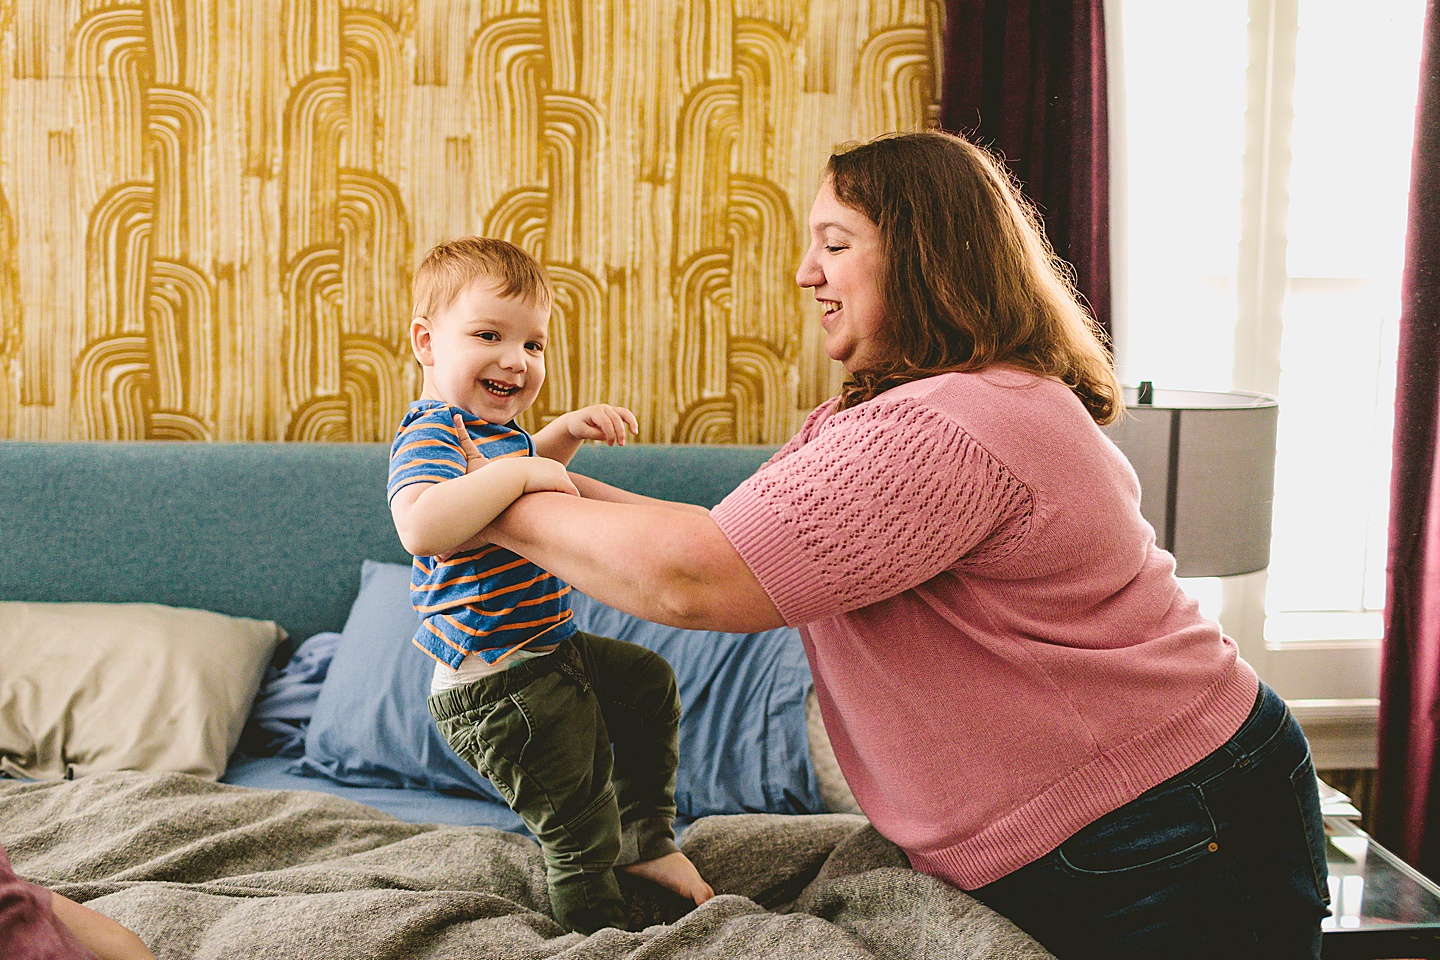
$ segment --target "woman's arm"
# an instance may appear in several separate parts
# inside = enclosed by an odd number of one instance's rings
[[[572,471],[568,475],[582,497],[615,503],[644,504],[708,515],[708,510],[698,505],[658,499],[631,492]]]
[[[680,509],[663,501],[640,503],[585,499],[554,493],[533,493],[519,498],[481,533],[485,539],[520,554],[598,600],[644,619],[682,628],[750,632],[784,626],[783,618],[714,520],[704,508]]]

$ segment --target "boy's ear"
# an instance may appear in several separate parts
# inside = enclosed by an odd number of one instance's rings
[[[430,328],[430,320],[422,316],[413,317],[410,329],[410,343],[415,356],[422,366],[433,366],[432,332]]]

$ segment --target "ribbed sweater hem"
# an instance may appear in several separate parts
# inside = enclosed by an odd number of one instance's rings
[[[1258,692],[1258,678],[1248,664],[1237,658],[1229,672],[1165,725],[1119,745],[1056,782],[1043,793],[962,842],[926,851],[906,849],[913,868],[946,880],[966,890],[974,890],[1011,873],[1055,849],[1078,830],[1203,759],[1228,740],[1249,715]],[[1216,729],[1229,731],[1214,740]]]

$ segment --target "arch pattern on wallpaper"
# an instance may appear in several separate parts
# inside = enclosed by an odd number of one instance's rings
[[[633,408],[648,442],[780,443],[839,382],[840,371],[824,357],[817,309],[793,282],[810,200],[831,147],[890,129],[917,129],[935,122],[942,4],[937,0],[564,0],[92,0],[62,5],[0,0],[0,281],[0,437],[36,439],[386,440],[420,384],[407,344],[409,281],[415,263],[433,243],[474,232],[511,239],[545,263],[557,287],[546,388],[525,423],[533,429],[564,409],[604,400]]]

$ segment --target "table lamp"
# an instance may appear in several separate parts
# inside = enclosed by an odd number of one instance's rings
[[[1175,556],[1178,577],[1224,577],[1259,571],[1269,566],[1278,406],[1277,399],[1257,393],[1156,390],[1146,381],[1137,388],[1125,388],[1126,416],[1103,429],[1130,461],[1141,481],[1141,513],[1155,529],[1158,545]]]

